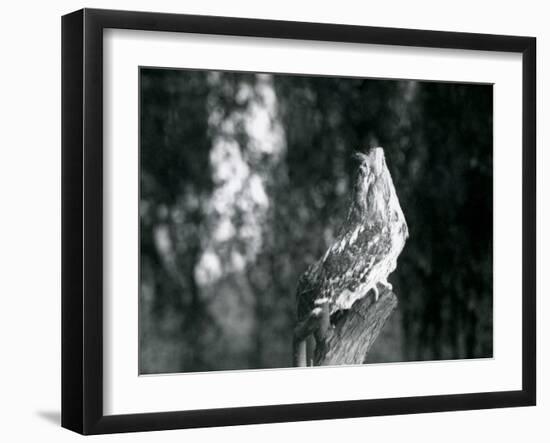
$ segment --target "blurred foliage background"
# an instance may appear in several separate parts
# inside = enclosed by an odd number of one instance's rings
[[[400,302],[368,357],[368,362],[379,362],[492,357],[492,138],[493,93],[491,85],[159,69],[140,69],[140,373],[152,373],[286,367],[292,365],[292,333],[295,317],[295,287],[300,274],[325,252],[343,218],[357,164],[352,153],[382,145],[409,228],[410,237],[390,279]]]

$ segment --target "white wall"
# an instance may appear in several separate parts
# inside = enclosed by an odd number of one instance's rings
[[[550,173],[549,157],[542,154],[544,123],[550,119],[548,91],[541,80],[550,74],[550,29],[543,1],[525,0],[511,4],[464,0],[460,2],[417,1],[375,2],[344,0],[323,4],[319,1],[278,0],[269,2],[238,0],[204,0],[192,2],[124,0],[76,2],[54,0],[50,2],[6,2],[2,5],[0,91],[0,292],[2,302],[0,312],[0,434],[2,441],[71,441],[83,438],[59,427],[60,391],[60,15],[85,6],[93,7],[252,17],[505,34],[530,35],[538,37],[538,73],[539,227],[549,222],[548,180],[542,177],[543,169]],[[273,442],[315,439],[320,442],[348,439],[396,441],[455,442],[492,440],[499,441],[550,441],[550,386],[544,373],[550,369],[548,345],[550,326],[540,321],[550,304],[540,295],[549,291],[550,277],[547,270],[550,238],[547,231],[539,236],[539,382],[537,407],[497,410],[356,419],[135,434],[100,437],[94,440],[159,441],[206,441]]]

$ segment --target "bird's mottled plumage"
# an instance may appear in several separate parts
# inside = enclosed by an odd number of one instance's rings
[[[371,290],[377,291],[377,284],[388,285],[387,277],[395,269],[397,259],[403,248],[408,235],[408,228],[387,166],[382,148],[373,148],[366,154],[356,154],[360,162],[359,170],[347,216],[339,231],[336,241],[329,247],[323,257],[311,266],[301,277],[297,289],[298,316],[300,320],[324,304],[328,304],[330,314],[350,308],[355,301],[363,297]]]

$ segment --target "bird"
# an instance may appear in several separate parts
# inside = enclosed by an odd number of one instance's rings
[[[351,308],[354,303],[373,290],[376,303],[378,301],[380,288],[393,289],[387,278],[396,268],[398,257],[402,251],[409,234],[408,226],[397,196],[390,173],[387,166],[383,148],[374,146],[365,153],[359,152],[354,155],[359,161],[358,172],[354,184],[346,217],[337,232],[336,239],[326,250],[323,256],[309,267],[299,280],[296,288],[297,306],[297,320],[303,335],[311,332],[320,318],[324,318],[325,328],[330,325],[330,321],[335,315]],[[305,337],[296,337],[299,341]]]

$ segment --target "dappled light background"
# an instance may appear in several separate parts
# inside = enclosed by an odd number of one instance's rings
[[[295,289],[300,274],[323,254],[332,241],[346,210],[357,163],[352,154],[376,146],[384,147],[386,158],[411,233],[395,272],[389,277],[400,303],[369,354],[367,363],[399,361],[492,357],[492,85],[488,85],[141,68],[140,73],[140,277],[139,311],[140,370],[141,374],[287,367],[292,365],[292,334],[295,318]]]

